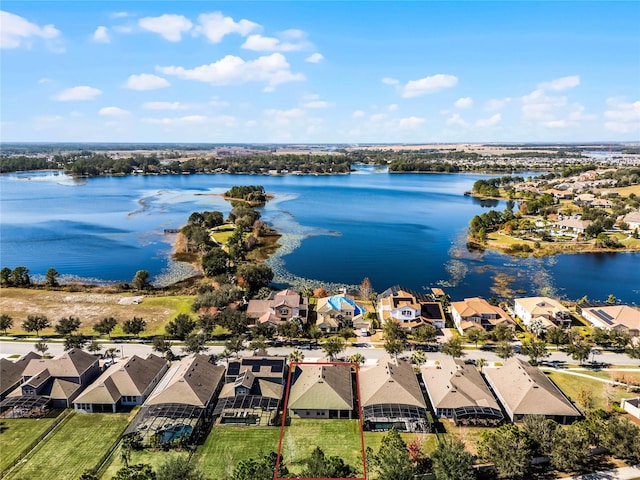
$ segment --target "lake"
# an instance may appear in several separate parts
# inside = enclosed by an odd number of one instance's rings
[[[231,206],[219,195],[234,185],[261,185],[276,197],[261,209],[263,219],[283,234],[280,251],[269,260],[279,285],[340,287],[357,285],[367,276],[377,292],[397,284],[419,291],[436,286],[443,287],[454,300],[476,295],[490,297],[498,291],[504,294],[529,295],[545,294],[574,300],[586,294],[590,300],[605,300],[610,293],[626,303],[640,303],[640,253],[558,255],[541,259],[512,257],[494,252],[469,251],[466,246],[466,229],[470,218],[490,208],[505,208],[501,201],[482,202],[462,194],[477,180],[489,175],[463,174],[392,174],[363,166],[351,175],[323,176],[185,175],[108,177],[74,179],[58,172],[31,172],[0,175],[0,267],[26,266],[33,277],[40,280],[48,268],[54,268],[66,278],[95,283],[130,281],[138,270],[148,270],[155,284],[162,285],[191,275],[191,267],[170,260],[172,236],[163,234],[164,229],[181,227],[193,211],[218,210],[228,215]],[[510,289],[493,291],[496,281]]]

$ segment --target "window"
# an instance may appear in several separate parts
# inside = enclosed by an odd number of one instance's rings
[[[281,315],[287,315],[289,313],[288,309],[284,308],[282,309],[281,310]]]
[[[402,313],[402,315],[407,317],[412,316],[413,312],[410,310],[403,310]]]

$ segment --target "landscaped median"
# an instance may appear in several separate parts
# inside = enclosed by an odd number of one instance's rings
[[[129,414],[79,414],[71,413],[71,418],[53,431],[46,437],[6,476],[6,480],[16,480],[27,479],[31,480],[76,479],[85,471],[97,467],[102,458],[118,440],[129,421]],[[2,439],[2,450],[4,458],[4,433]],[[33,425],[24,424],[19,428],[33,427]],[[22,418],[15,421],[22,422]]]

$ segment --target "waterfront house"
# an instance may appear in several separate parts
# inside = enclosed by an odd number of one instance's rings
[[[579,215],[574,217],[563,218],[554,224],[554,227],[559,230],[566,233],[583,234],[586,230],[589,225],[593,222],[589,220],[582,220]]]
[[[626,305],[606,305],[599,307],[590,307],[581,309],[581,315],[595,327],[601,328],[609,331],[614,330],[626,331],[633,336],[640,336],[640,310]]]
[[[514,299],[514,314],[522,320],[525,326],[529,327],[534,320],[540,321],[545,330],[553,326],[559,326],[563,328],[568,328],[571,324],[571,316],[568,308],[563,305],[557,300],[546,297],[524,297]]]
[[[301,323],[306,324],[308,317],[308,299],[304,297],[299,293],[290,289],[277,292],[272,292],[268,298],[263,300],[252,299],[248,302],[247,313],[250,323],[267,323],[277,327],[277,326],[290,320],[295,317],[300,319]]]
[[[623,222],[627,223],[629,226],[630,230],[640,229],[640,210],[636,210],[638,211],[634,211],[627,214],[623,217]]]
[[[0,401],[4,399],[9,393],[17,388],[22,381],[22,376],[24,371],[31,360],[36,359],[40,359],[42,356],[34,352],[30,352],[22,357],[14,361],[4,358],[0,358]]]
[[[500,406],[491,393],[487,385],[475,366],[466,364],[461,360],[446,357],[438,361],[437,365],[421,366],[421,373],[427,392],[428,396],[437,416],[452,419],[456,425],[467,425],[494,426],[502,422],[503,416]]]
[[[122,407],[138,405],[143,403],[168,369],[167,360],[150,353],[145,359],[134,354],[125,361],[119,362],[111,366],[95,381],[74,400],[74,408],[76,412],[90,413],[101,412],[115,412]]]
[[[287,408],[290,417],[303,418],[329,419],[346,418],[353,418],[354,400],[352,374],[350,365],[298,364],[292,374],[292,383],[290,389]]]
[[[383,359],[376,366],[364,366],[360,368],[359,373],[360,396],[363,412],[363,422],[365,430],[388,430],[394,427],[399,431],[420,432],[429,431],[430,427],[427,417],[427,406],[415,373],[411,364],[403,361],[395,363]]]
[[[515,323],[504,310],[497,306],[490,305],[484,298],[477,297],[466,298],[462,301],[452,302],[451,307],[451,312],[454,323],[459,332],[462,334],[470,328],[475,327],[480,328],[486,331],[491,331],[499,324],[505,324],[510,327],[515,329]]]
[[[320,330],[324,332],[336,332],[342,328],[347,327],[358,329],[359,328],[368,328],[369,324],[364,318],[366,310],[350,298],[345,295],[335,295],[333,296],[320,298],[317,303],[316,310],[317,318],[316,323]]]
[[[392,321],[399,325],[402,329],[409,333],[415,329],[426,324],[430,324],[439,329],[444,328],[445,324],[445,316],[442,306],[439,302],[431,301],[424,295],[397,285],[386,290],[379,295],[377,300],[376,311],[379,319],[382,324]]]
[[[516,357],[512,357],[506,361],[504,365],[497,368],[484,368],[484,375],[489,385],[509,417],[514,422],[520,422],[525,415],[542,415],[561,424],[569,424],[579,419],[581,414],[558,388],[539,368],[532,366],[526,361]]]

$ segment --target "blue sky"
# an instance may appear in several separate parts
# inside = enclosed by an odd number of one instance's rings
[[[317,2],[91,1],[4,1],[0,20],[1,74],[1,141],[23,141],[275,143],[315,143],[552,142],[640,141],[640,2],[529,2],[331,1]]]

